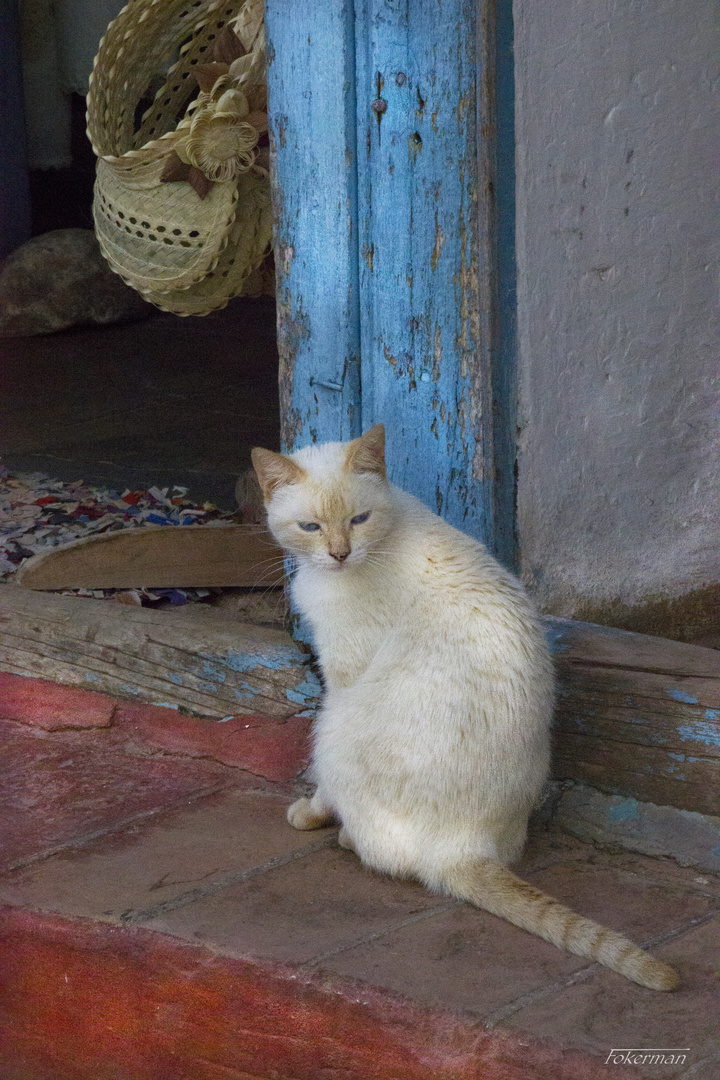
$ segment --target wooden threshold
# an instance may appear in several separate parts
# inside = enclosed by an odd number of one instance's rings
[[[245,712],[283,718],[318,706],[321,687],[309,668],[308,657],[285,631],[236,621],[198,604],[160,610],[133,608],[107,601],[41,593],[12,585],[0,586],[0,669],[173,707],[216,719]],[[553,777],[578,781],[611,794],[707,814],[720,814],[720,654],[715,650],[605,627],[549,617],[544,620],[556,663],[558,690],[554,740]]]
[[[308,665],[309,658],[285,631],[230,619],[199,603],[159,610],[122,605],[106,600],[47,594],[12,585],[0,585],[0,670],[39,677],[150,703],[181,708],[197,715],[219,718],[246,713],[284,718],[317,706],[321,687]]]

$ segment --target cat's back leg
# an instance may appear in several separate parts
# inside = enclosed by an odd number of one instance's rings
[[[290,824],[295,828],[301,830],[311,830],[333,824],[336,819],[334,810],[322,797],[318,789],[311,799],[304,797],[299,798],[288,808],[287,817]]]

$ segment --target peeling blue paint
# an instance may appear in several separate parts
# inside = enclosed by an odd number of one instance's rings
[[[312,673],[308,673],[303,681],[294,688],[286,690],[286,695],[290,701],[302,705],[306,707],[310,701],[317,700],[321,694],[321,688],[319,682]]]
[[[674,700],[678,702],[695,705],[699,704],[698,699],[688,694],[681,690],[672,689],[665,692]]]
[[[609,808],[607,815],[609,820],[613,822],[618,822],[638,817],[638,801],[633,798],[625,798],[619,803]]]
[[[260,667],[275,671],[286,669],[292,664],[292,660],[286,657],[271,658],[256,654],[238,653],[229,650],[223,662],[231,670],[240,673],[244,673],[252,671]]]
[[[233,694],[237,700],[242,701],[250,700],[255,696],[257,696],[257,690],[247,684],[243,683],[240,688],[233,688]]]
[[[140,694],[140,690],[136,687],[125,684],[121,684],[119,689],[123,691],[137,696]]]
[[[709,708],[705,710],[705,720],[711,721],[720,722],[720,710],[717,710]]]
[[[224,657],[213,654],[198,654],[210,664],[226,668],[239,673],[250,672],[260,668],[264,668],[275,671],[284,670],[303,661],[303,657],[294,645],[287,645],[274,648],[274,656],[268,656],[263,654],[228,651]]]
[[[163,707],[171,709],[178,710],[180,705],[176,704],[167,702],[155,702],[154,704],[158,707]]]
[[[683,741],[694,741],[701,742],[709,746],[720,748],[720,730],[711,723],[701,721],[697,721],[691,724],[678,726],[678,732]]]
[[[176,685],[182,685],[182,677],[176,673],[172,672],[168,672],[168,677],[169,681],[170,681]]]
[[[227,677],[227,673],[221,670],[216,663],[212,663],[206,660],[203,664],[201,670],[202,677],[215,685],[224,683]]]
[[[89,672],[85,674],[85,679],[89,681],[97,682],[101,681],[100,677],[92,673]]]
[[[570,648],[570,643],[565,640],[567,633],[566,629],[552,624],[545,624],[544,629],[545,637],[548,645],[552,653],[557,654],[561,654]]]
[[[390,478],[460,528],[493,544],[496,502],[493,489],[499,458],[504,454],[504,554],[511,560],[515,423],[501,425],[514,400],[510,337],[504,338],[503,387],[491,387],[491,340],[497,324],[488,302],[494,267],[488,267],[489,181],[477,160],[494,159],[494,126],[478,122],[488,109],[478,58],[479,14],[475,0],[403,0],[337,0],[309,5],[298,0],[266,0],[266,28],[271,58],[268,79],[274,170],[275,245],[283,450],[291,450],[310,442],[352,437],[377,421],[388,425],[387,463]],[[512,290],[513,270],[504,260],[503,283]],[[515,256],[508,227],[506,251]],[[506,294],[506,311],[515,298]]]

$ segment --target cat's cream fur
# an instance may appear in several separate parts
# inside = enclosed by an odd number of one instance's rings
[[[438,518],[418,500],[386,482],[383,427],[378,425],[354,442],[305,447],[288,457],[257,448],[252,455],[267,508],[269,527],[280,544],[295,556],[299,567],[292,585],[294,604],[310,623],[327,690],[315,725],[313,767],[317,788],[313,799],[300,798],[287,812],[293,826],[308,830],[339,820],[341,842],[375,870],[422,880],[428,887],[469,901],[579,955],[593,958],[643,985],[667,991],[679,985],[675,972],[618,934],[576,914],[515,876],[506,867],[522,854],[529,815],[548,775],[553,686],[551,661],[541,627],[521,585],[477,542]],[[370,511],[367,521],[351,522]]]

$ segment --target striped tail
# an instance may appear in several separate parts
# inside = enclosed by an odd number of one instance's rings
[[[535,888],[498,863],[481,859],[458,867],[443,876],[445,888],[453,895],[501,917],[557,946],[581,956],[595,960],[633,981],[651,989],[669,991],[677,989],[680,984],[679,976],[671,967],[656,959],[621,935],[577,914],[548,895]]]

